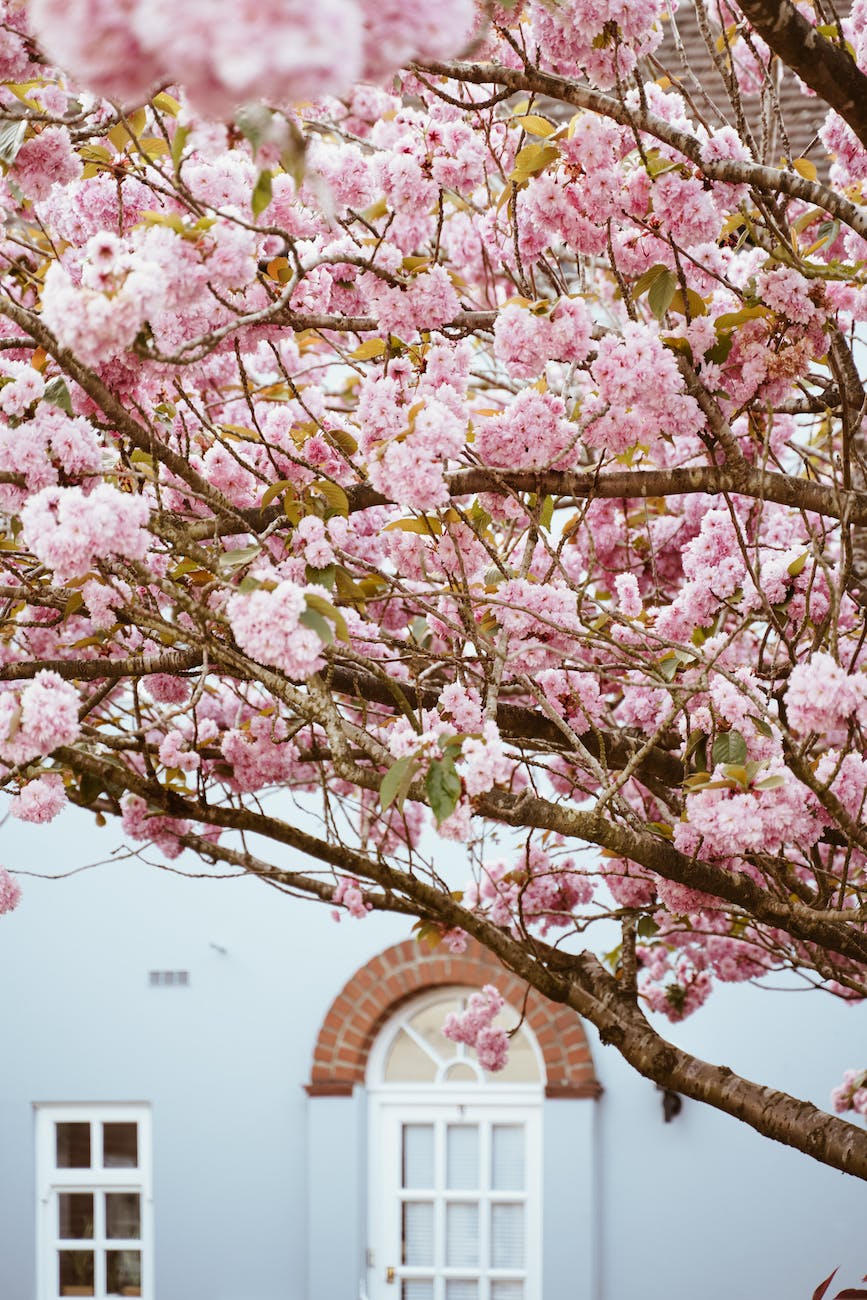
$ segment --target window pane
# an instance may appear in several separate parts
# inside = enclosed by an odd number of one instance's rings
[[[139,1251],[107,1251],[106,1256],[107,1295],[134,1296],[141,1296],[141,1256]]]
[[[532,1046],[524,1031],[521,1029],[510,1038],[508,1058],[506,1066],[491,1077],[501,1082],[515,1083],[519,1082],[536,1083],[540,1082],[540,1069]],[[517,1017],[510,1009],[505,1009],[493,1023],[508,1030],[513,1026]]]
[[[491,1285],[491,1300],[523,1300],[524,1292],[524,1287],[522,1282],[516,1281],[494,1281]]]
[[[474,1083],[478,1082],[479,1077],[471,1063],[460,1061],[448,1067],[446,1078],[447,1082],[452,1083],[467,1082]]]
[[[447,1015],[451,1012],[459,1012],[463,1006],[463,999],[450,996],[433,1003],[415,1014],[409,1022],[414,1030],[429,1043],[432,1049],[441,1060],[448,1061],[457,1054],[457,1045],[443,1035],[442,1028]]]
[[[137,1142],[137,1125],[133,1123],[103,1123],[103,1168],[136,1167],[138,1163]]]
[[[478,1218],[478,1205],[471,1203],[449,1203],[446,1207],[446,1262],[449,1267],[477,1267],[479,1262]]]
[[[110,1239],[138,1239],[141,1235],[140,1197],[138,1193],[106,1193],[106,1237]]]
[[[403,1280],[401,1291],[401,1300],[433,1300],[433,1282],[426,1280]]]
[[[494,1204],[491,1208],[491,1265],[496,1268],[522,1268],[524,1263],[524,1234],[523,1230],[524,1208],[522,1204]]]
[[[524,1127],[519,1125],[494,1125],[492,1129],[492,1159],[491,1186],[495,1191],[524,1191]]]
[[[90,1123],[86,1122],[56,1123],[56,1160],[58,1168],[89,1168],[91,1163]]]
[[[434,1082],[436,1075],[437,1067],[434,1061],[404,1030],[400,1030],[390,1049],[383,1076],[387,1082]]]
[[[93,1193],[61,1193],[58,1198],[58,1236],[62,1239],[85,1239],[93,1237]]]
[[[59,1254],[59,1292],[61,1296],[94,1296],[94,1255],[93,1251],[71,1250],[61,1250]]]
[[[448,1125],[447,1130],[447,1188],[451,1190],[476,1190],[479,1186],[479,1132],[477,1126],[461,1125]]]
[[[404,1124],[402,1128],[403,1134],[402,1171],[402,1187],[408,1189],[429,1189],[434,1187],[434,1126],[429,1124]]]
[[[433,1206],[432,1202],[406,1202],[402,1208],[402,1264],[410,1266],[432,1266],[434,1262],[434,1229]]]
[[[446,1300],[478,1300],[478,1282],[473,1280],[456,1280],[452,1279],[446,1281]]]

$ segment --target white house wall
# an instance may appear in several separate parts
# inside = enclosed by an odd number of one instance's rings
[[[335,925],[325,908],[298,902],[251,880],[190,880],[133,862],[118,862],[57,882],[27,880],[19,911],[0,920],[0,1300],[35,1300],[34,1102],[115,1101],[150,1102],[153,1117],[156,1300],[356,1300],[364,1249],[364,1098],[308,1098],[303,1090],[319,1025],[338,989],[372,954],[407,935],[406,920],[378,917]],[[546,1102],[544,1116],[544,1300],[805,1300],[836,1264],[850,1286],[867,1271],[867,1187],[756,1136],[734,1121],[688,1101],[672,1124],[663,1124],[660,1095],[589,1032],[603,1099]],[[687,1047],[823,1103],[842,1069],[867,1057],[865,1008],[848,1008],[816,995],[772,995],[726,988],[676,1035]],[[0,862],[54,872],[105,854],[113,843],[85,817],[46,831],[5,823]],[[149,987],[150,970],[188,970],[190,987]]]

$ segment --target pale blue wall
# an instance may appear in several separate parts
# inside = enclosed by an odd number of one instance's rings
[[[154,1118],[157,1300],[355,1300],[363,1249],[363,1097],[308,1100],[302,1089],[321,1019],[347,977],[376,951],[408,934],[406,920],[378,917],[335,925],[325,908],[287,898],[253,880],[192,881],[133,862],[119,862],[60,881],[22,880],[25,897],[18,912],[0,920],[0,1300],[33,1300],[35,1192],[33,1182],[33,1101],[150,1101]],[[545,1300],[754,1300],[805,1300],[837,1263],[850,1286],[867,1271],[867,1187],[760,1138],[736,1122],[689,1101],[673,1124],[663,1124],[659,1094],[590,1033],[603,1101],[549,1101],[545,1106]],[[816,995],[775,995],[723,988],[676,1036],[686,1047],[822,1103],[844,1068],[867,1060],[867,1008],[848,1008]],[[55,871],[106,853],[112,842],[87,819],[68,819],[58,832],[5,823],[0,862]],[[150,989],[146,979],[150,969],[189,969],[190,989]]]

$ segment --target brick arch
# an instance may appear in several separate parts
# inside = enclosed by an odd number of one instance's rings
[[[538,1043],[546,1067],[546,1097],[596,1097],[601,1093],[583,1024],[574,1012],[559,1004],[551,1003],[502,966],[490,952],[472,940],[464,954],[457,955],[440,948],[428,952],[415,940],[406,940],[380,953],[355,972],[333,1002],[321,1026],[314,1052],[311,1079],[305,1090],[312,1096],[350,1096],[355,1085],[364,1083],[369,1052],[382,1026],[403,1002],[437,986],[495,984],[506,1000],[516,1007],[526,1006],[526,1020]]]

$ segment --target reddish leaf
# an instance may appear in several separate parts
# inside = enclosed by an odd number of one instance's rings
[[[867,1290],[860,1288],[846,1288],[837,1294],[834,1300],[867,1300]]]
[[[822,1283],[818,1286],[813,1295],[812,1300],[822,1300],[839,1268],[835,1268],[830,1276]]]

